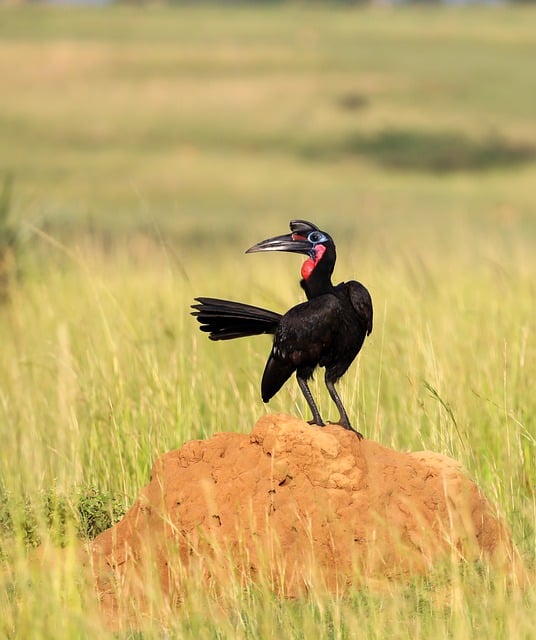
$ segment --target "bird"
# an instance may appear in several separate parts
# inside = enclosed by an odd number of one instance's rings
[[[370,293],[363,284],[354,280],[333,285],[332,275],[336,261],[336,248],[333,238],[314,224],[305,220],[293,220],[289,222],[290,233],[266,239],[250,247],[245,253],[279,251],[296,253],[308,256],[302,265],[300,283],[307,300],[296,305],[283,314],[240,302],[209,297],[197,297],[191,307],[202,331],[208,333],[211,340],[218,341],[262,334],[273,334],[273,343],[261,380],[261,396],[265,404],[277,393],[293,373],[312,413],[311,425],[326,426],[308,384],[318,366],[325,369],[324,380],[328,391],[339,412],[337,424],[363,437],[352,425],[335,385],[346,372],[360,351],[366,337],[371,334],[373,326],[373,307]]]

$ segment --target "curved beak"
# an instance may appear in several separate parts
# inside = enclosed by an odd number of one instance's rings
[[[297,234],[286,234],[264,240],[249,248],[245,253],[250,253],[266,251],[281,251],[305,254],[309,254],[312,248],[312,244],[303,237]]]

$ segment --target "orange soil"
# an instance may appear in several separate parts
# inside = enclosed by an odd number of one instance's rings
[[[285,415],[268,415],[259,420],[251,434],[220,433],[207,440],[187,442],[181,449],[162,455],[154,464],[151,479],[122,521],[96,538],[88,550],[103,610],[111,620],[120,613],[125,599],[137,609],[145,607],[148,574],[157,574],[160,592],[167,602],[179,602],[192,579],[205,581],[210,588],[224,590],[231,576],[245,583],[256,579],[284,596],[299,596],[313,585],[341,592],[348,584],[385,578],[393,579],[425,572],[441,559],[453,557],[470,561],[485,558],[507,565],[516,554],[507,531],[483,495],[454,460],[432,452],[399,453],[333,425],[319,428]]]

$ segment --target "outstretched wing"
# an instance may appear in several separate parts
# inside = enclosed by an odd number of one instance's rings
[[[201,331],[208,332],[210,340],[225,340],[266,333],[273,334],[281,317],[279,313],[238,302],[206,297],[199,297],[195,299],[198,303],[193,305],[192,315],[196,317],[201,326]]]

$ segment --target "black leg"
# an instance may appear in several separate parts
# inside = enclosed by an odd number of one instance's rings
[[[315,424],[319,426],[326,426],[322,419],[316,404],[314,400],[308,385],[306,379],[302,377],[297,373],[296,377],[301,390],[313,414],[313,419],[309,424]]]
[[[328,391],[332,399],[336,405],[339,411],[340,415],[339,424],[345,428],[354,432],[361,439],[363,438],[362,434],[361,434],[354,429],[351,424],[348,416],[340,398],[335,388],[334,383],[328,380],[326,375],[325,381]]]

